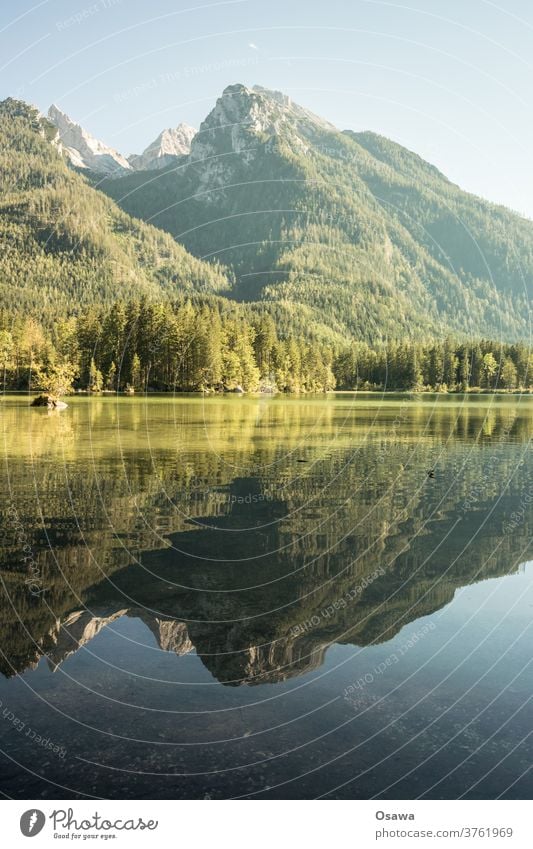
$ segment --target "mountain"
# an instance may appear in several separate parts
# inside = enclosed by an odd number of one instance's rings
[[[258,301],[275,316],[291,316],[338,338],[358,338],[375,343],[386,338],[456,335],[490,336],[507,339],[526,338],[529,331],[528,303],[533,275],[533,222],[461,190],[429,163],[402,147],[372,133],[342,132],[279,92],[237,84],[227,87],[193,138],[190,153],[180,161],[179,169],[150,180],[131,172],[115,180],[104,180],[99,187],[118,202],[123,209],[168,231],[193,254],[211,261],[219,260],[233,269],[237,281],[228,296],[237,300]]]
[[[153,616],[142,610],[122,609],[98,616],[86,609],[75,611],[69,614],[64,621],[57,620],[55,627],[47,634],[49,646],[47,653],[48,667],[54,672],[69,657],[93,639],[106,627],[125,615],[142,619],[152,632],[160,649],[164,651],[172,651],[179,656],[190,653],[194,648],[188,636],[186,624]]]
[[[88,304],[114,301],[122,297],[146,297],[153,300],[175,298],[184,293],[211,292],[229,288],[230,283],[219,266],[203,262],[190,255],[167,234],[128,215],[109,198],[89,185],[85,176],[70,169],[57,151],[57,129],[35,109],[20,101],[8,99],[0,103],[0,306],[12,312],[29,313],[45,318],[79,311]]]
[[[357,428],[338,428],[343,416],[331,402],[314,430],[308,404],[294,404],[280,440],[264,438],[270,414],[258,415],[257,404],[217,404],[205,420],[205,398],[190,404],[160,407],[158,417],[169,415],[181,434],[206,428],[217,438],[216,450],[206,452],[196,467],[193,449],[183,462],[183,452],[170,444],[166,428],[150,434],[150,460],[128,449],[146,436],[146,417],[134,414],[121,423],[124,451],[106,450],[95,462],[107,475],[88,474],[85,450],[89,424],[102,423],[98,409],[72,403],[68,416],[44,416],[32,432],[30,471],[27,445],[14,428],[5,427],[5,451],[13,466],[15,504],[46,588],[45,604],[28,602],[27,573],[17,537],[7,529],[0,557],[0,575],[5,592],[0,602],[1,674],[13,676],[46,655],[53,669],[123,615],[143,621],[161,650],[183,655],[194,649],[214,678],[229,685],[276,682],[307,673],[321,664],[326,647],[335,643],[368,646],[391,639],[404,626],[449,604],[458,588],[515,572],[531,554],[533,511],[523,500],[531,481],[531,458],[527,451],[533,423],[532,406],[518,405],[515,419],[508,404],[455,405],[437,417],[417,404],[416,421],[425,423],[423,440],[419,428],[408,426],[400,437],[390,429],[399,408],[391,406],[376,418],[373,410],[359,411]],[[32,521],[34,506],[23,484],[29,480],[41,497],[42,521]],[[420,482],[442,445],[437,476],[427,487]],[[499,475],[509,484],[502,490],[491,475],[497,445]],[[308,472],[302,472],[301,460],[304,443]],[[385,444],[386,462],[375,462]],[[417,459],[411,468],[405,461],[411,452]],[[335,443],[335,450],[324,455],[324,446]],[[149,633],[139,642],[151,645]],[[255,472],[242,474],[253,463]],[[475,438],[482,428],[486,438]]]
[[[175,128],[168,128],[162,131],[156,139],[145,149],[141,155],[132,155],[127,159],[133,170],[156,170],[163,169],[176,163],[180,157],[190,153],[192,139],[196,133],[196,129],[185,123],[181,123]]]
[[[185,123],[180,123],[177,127],[164,129],[150,145],[140,155],[134,154],[127,158],[117,151],[96,138],[53,104],[48,111],[48,119],[58,131],[58,135],[54,142],[75,168],[86,169],[95,173],[115,177],[131,171],[160,170],[176,163],[179,157],[189,154],[192,140],[197,130]]]
[[[121,297],[171,297],[183,291],[220,294],[273,317],[281,336],[302,335],[340,344],[351,338],[375,345],[387,339],[461,337],[528,339],[530,298],[533,275],[533,222],[461,190],[435,168],[414,153],[374,133],[341,131],[280,92],[237,84],[227,87],[196,133],[185,124],[163,132],[142,154],[129,159],[100,143],[53,106],[48,120],[18,101],[9,100],[0,105],[0,132],[5,145],[1,226],[6,248],[0,261],[0,296],[12,306],[12,283],[18,287],[16,309],[51,312]],[[157,172],[146,180],[146,169]]]
[[[60,151],[64,152],[73,166],[94,171],[108,175],[112,175],[131,170],[132,167],[125,157],[112,148],[95,138],[78,124],[73,121],[55,105],[52,105],[48,112],[48,119],[58,130],[57,146]]]

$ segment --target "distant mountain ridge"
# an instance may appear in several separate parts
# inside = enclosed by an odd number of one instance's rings
[[[92,170],[106,174],[113,174],[123,171],[131,170],[132,166],[120,153],[97,139],[72,120],[53,103],[48,112],[48,120],[58,129],[57,145],[60,152],[64,152],[74,167]]]
[[[58,135],[54,141],[59,151],[65,155],[72,166],[108,176],[116,176],[134,170],[159,170],[173,164],[182,156],[190,152],[192,139],[196,133],[196,129],[185,123],[180,123],[177,127],[164,129],[151,144],[146,147],[142,154],[132,154],[127,158],[92,135],[54,104],[48,109],[47,118],[58,131]]]
[[[132,155],[128,157],[128,161],[134,170],[156,170],[163,169],[177,162],[179,158],[190,153],[192,140],[196,134],[196,129],[185,123],[181,123],[175,128],[168,128],[162,131],[156,139],[145,149],[141,155]]]

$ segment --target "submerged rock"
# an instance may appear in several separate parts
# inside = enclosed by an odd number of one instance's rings
[[[37,407],[45,407],[49,409],[64,409],[68,406],[65,402],[60,400],[55,396],[48,394],[41,394],[33,399],[30,406]]]

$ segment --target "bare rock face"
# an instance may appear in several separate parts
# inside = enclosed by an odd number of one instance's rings
[[[263,646],[250,646],[245,655],[245,661],[240,671],[242,676],[238,683],[248,685],[275,683],[297,677],[318,668],[322,665],[328,645],[327,643],[315,645],[309,640],[295,638],[291,636]]]
[[[43,644],[43,650],[46,655],[50,669],[55,672],[63,662],[98,635],[103,629],[122,617],[127,616],[141,619],[148,627],[154,636],[161,650],[171,652],[181,656],[195,650],[190,639],[186,623],[172,619],[162,619],[154,617],[141,610],[124,608],[110,612],[96,614],[87,609],[74,611],[63,621],[57,620],[56,625],[47,636]]]
[[[289,96],[257,86],[249,88],[241,84],[234,84],[226,88],[192,140],[187,176],[191,178],[191,169],[195,172],[197,181],[196,194],[208,203],[211,199],[210,192],[242,178],[244,170],[255,165],[258,158],[267,155],[274,145],[282,141],[296,152],[305,155],[311,142],[319,135],[330,132],[337,132],[335,127],[292,101]]]
[[[181,156],[188,155],[191,149],[191,143],[197,131],[191,126],[185,123],[180,123],[177,127],[164,129],[160,134],[144,151],[141,155],[133,155],[127,158],[130,164],[135,170],[161,170],[177,162]]]
[[[127,610],[120,610],[107,616],[95,616],[88,610],[74,611],[62,622],[58,621],[56,631],[50,635],[51,646],[46,652],[49,666],[52,671],[56,671],[60,664],[95,637],[102,629],[125,614]]]
[[[178,655],[188,654],[195,649],[190,639],[186,623],[175,620],[167,620],[140,614],[140,617],[154,635],[159,646],[164,651],[173,652]],[[129,615],[139,615],[133,612]]]
[[[95,138],[78,124],[73,121],[56,106],[52,105],[48,112],[48,119],[58,130],[58,137],[55,142],[58,149],[66,155],[73,166],[90,170],[110,176],[111,175],[118,176],[132,170],[132,167],[125,157],[117,151]]]
[[[318,131],[337,132],[335,127],[306,109],[292,102],[291,98],[284,94],[256,86],[252,90],[241,84],[227,86],[214,108],[201,125],[198,133],[194,138],[191,145],[191,160],[198,160],[212,155],[228,153],[253,153],[251,147],[255,142],[256,147],[274,137],[281,137],[300,148],[305,150],[307,140],[311,140]]]

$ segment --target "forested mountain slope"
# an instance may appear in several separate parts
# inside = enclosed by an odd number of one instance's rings
[[[192,256],[168,234],[131,217],[66,165],[55,145],[57,130],[32,107],[9,98],[0,104],[0,306],[12,312],[29,313],[42,317],[78,312],[87,304],[112,302],[120,298],[145,296],[153,300],[164,300],[189,292],[209,293],[228,288],[228,280],[217,264],[204,263]]]
[[[238,300],[267,302],[274,313],[280,307],[285,316],[307,310],[307,324],[321,323],[332,333],[377,342],[390,337],[460,335],[527,339],[529,332],[529,300],[533,278],[533,222],[462,191],[418,156],[372,133],[342,133],[277,92],[235,85],[227,88],[192,140],[191,153],[175,167],[156,173],[138,173],[103,182],[100,187],[129,212],[165,229],[196,256],[230,265],[237,278],[229,296]]]

